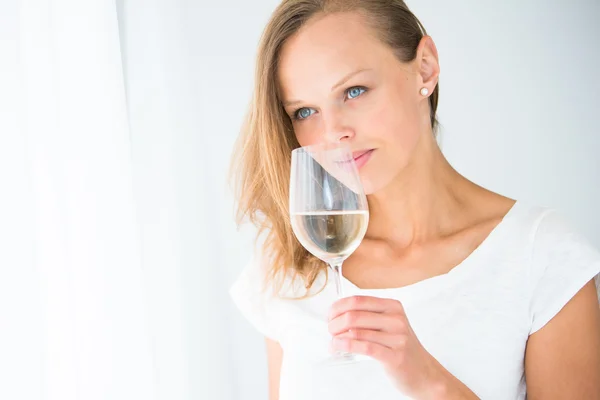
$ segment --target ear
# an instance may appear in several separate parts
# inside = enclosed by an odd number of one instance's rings
[[[427,88],[429,93],[433,93],[438,81],[440,70],[439,66],[437,49],[433,40],[430,36],[424,36],[421,40],[417,49],[416,62],[417,71],[420,77],[419,88]]]

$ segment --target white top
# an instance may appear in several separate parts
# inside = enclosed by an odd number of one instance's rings
[[[596,287],[600,282],[600,254],[554,210],[526,205],[519,201],[477,249],[448,273],[399,288],[385,289],[360,289],[347,280],[343,280],[345,295],[366,295],[396,299],[402,302],[411,326],[424,347],[447,369],[482,399],[525,399],[524,354],[528,336],[540,329],[559,312],[587,281],[596,277]],[[327,311],[336,299],[333,278],[329,280],[324,290],[316,296],[301,300],[281,299],[261,290],[263,266],[255,261],[248,265],[231,289],[230,294],[245,317],[264,335],[279,342],[283,349],[279,400],[335,399],[356,400],[390,400],[407,399],[392,384],[377,361],[370,360],[324,370],[316,368],[317,363],[328,356],[331,337],[327,328]],[[286,293],[293,296],[303,284],[292,281]],[[325,277],[320,276],[315,283],[315,288],[321,287]]]

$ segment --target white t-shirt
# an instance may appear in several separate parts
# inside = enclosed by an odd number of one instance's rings
[[[596,287],[600,282],[600,253],[583,238],[554,210],[527,205],[519,201],[475,251],[448,273],[399,288],[381,289],[360,289],[347,280],[343,279],[344,295],[365,295],[396,299],[402,302],[411,326],[422,344],[442,365],[482,399],[525,399],[524,354],[528,336],[540,329],[590,280],[596,277]],[[397,400],[405,398],[393,385],[378,362],[371,360],[326,369],[318,368],[317,364],[329,355],[330,335],[327,328],[327,312],[336,298],[333,279],[329,279],[325,289],[315,296],[300,300],[281,299],[261,290],[264,265],[254,260],[245,269],[229,291],[244,316],[264,335],[278,342],[284,348],[280,379],[280,400],[334,399],[357,400]],[[301,293],[302,282],[290,282],[286,296]],[[313,287],[320,288],[325,280],[324,274],[318,278]],[[255,399],[251,393],[243,398]]]

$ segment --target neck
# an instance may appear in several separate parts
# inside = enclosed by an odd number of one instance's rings
[[[441,152],[433,136],[424,136],[419,145],[420,149],[402,172],[386,188],[368,196],[370,216],[369,228],[366,234],[366,240],[386,241],[395,247],[403,248],[438,237],[456,230],[458,225],[462,223],[460,215],[463,215],[474,194],[482,189],[465,178],[452,168]]]

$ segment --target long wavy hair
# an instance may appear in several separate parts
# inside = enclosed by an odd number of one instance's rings
[[[258,238],[265,234],[262,251],[267,257],[269,265],[267,280],[273,283],[280,272],[292,272],[294,277],[302,276],[307,291],[311,288],[320,271],[326,270],[326,265],[303,248],[292,231],[288,205],[291,151],[299,146],[294,133],[291,121],[283,108],[278,87],[278,68],[280,53],[285,41],[296,33],[309,19],[333,13],[354,11],[363,13],[378,38],[392,49],[400,62],[411,62],[416,56],[417,48],[422,38],[427,34],[422,24],[402,0],[283,0],[273,13],[262,35],[258,49],[252,98],[232,159],[232,175],[237,201],[237,223],[241,224],[247,217],[258,229]],[[429,99],[432,130],[436,134],[438,123],[436,117],[439,89],[437,85]]]

